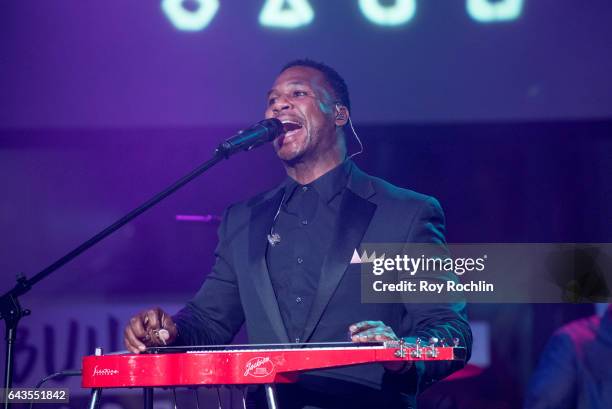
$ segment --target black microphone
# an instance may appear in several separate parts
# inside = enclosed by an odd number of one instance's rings
[[[242,150],[248,151],[274,139],[284,132],[284,126],[278,119],[273,118],[263,120],[244,130],[242,130],[236,135],[228,139],[217,147],[216,154],[225,156],[226,158],[235,153]]]

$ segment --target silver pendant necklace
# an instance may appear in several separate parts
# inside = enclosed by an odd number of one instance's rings
[[[284,202],[286,194],[284,191],[283,196],[274,216],[272,226],[271,226],[269,234],[267,235],[267,239],[270,245],[273,247],[281,242],[281,237],[279,233],[275,232],[274,231],[274,226],[279,216],[281,208]]]

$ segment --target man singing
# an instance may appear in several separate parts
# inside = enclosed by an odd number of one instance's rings
[[[362,172],[347,155],[345,125],[349,124],[350,104],[347,86],[338,73],[326,65],[308,60],[297,60],[285,66],[267,94],[266,118],[277,118],[283,123],[285,132],[274,141],[274,148],[288,176],[278,187],[226,209],[220,228],[215,265],[196,296],[173,317],[157,308],[144,311],[131,319],[125,330],[125,346],[134,353],[142,352],[146,346],[175,345],[214,345],[230,343],[242,324],[246,323],[249,341],[255,344],[271,343],[347,341],[360,342],[421,338],[458,339],[461,346],[471,349],[471,332],[466,319],[464,304],[371,304],[361,303],[360,264],[349,264],[353,253],[363,243],[431,243],[444,245],[444,215],[436,199],[392,185]],[[417,393],[433,382],[460,368],[463,362],[425,364],[421,362],[413,365],[399,363],[365,365],[310,372],[301,376],[296,384],[278,385],[279,407],[287,408],[415,408]],[[259,392],[253,392],[249,400],[257,407],[265,401]],[[159,337],[150,336],[152,330],[164,329]]]

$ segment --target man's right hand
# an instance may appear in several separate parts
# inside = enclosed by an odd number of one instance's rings
[[[159,308],[155,308],[143,311],[131,318],[124,331],[124,343],[127,349],[133,353],[138,353],[144,351],[146,347],[171,345],[176,339],[178,334],[177,328],[170,315]]]

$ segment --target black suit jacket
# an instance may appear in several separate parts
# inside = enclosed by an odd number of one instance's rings
[[[432,336],[446,339],[459,338],[461,345],[471,348],[471,332],[466,319],[465,304],[363,304],[360,299],[360,264],[349,264],[354,251],[360,248],[360,243],[445,243],[443,212],[434,198],[396,187],[378,178],[371,177],[352,164],[348,185],[342,196],[339,215],[330,251],[325,255],[318,289],[303,334],[303,342],[348,341],[348,325],[364,320],[379,320],[392,327],[398,336],[419,336],[426,339]],[[283,195],[283,185],[249,200],[229,207],[225,212],[220,228],[214,268],[195,297],[174,317],[179,329],[179,342],[186,344],[228,344],[245,321],[250,343],[290,343],[279,309],[265,260],[268,233]],[[461,367],[461,363],[416,364],[409,372],[400,375],[388,373],[379,365],[367,365],[314,372],[313,376],[331,381],[348,382],[383,392],[387,398],[395,396],[403,402],[412,401],[420,389]]]

